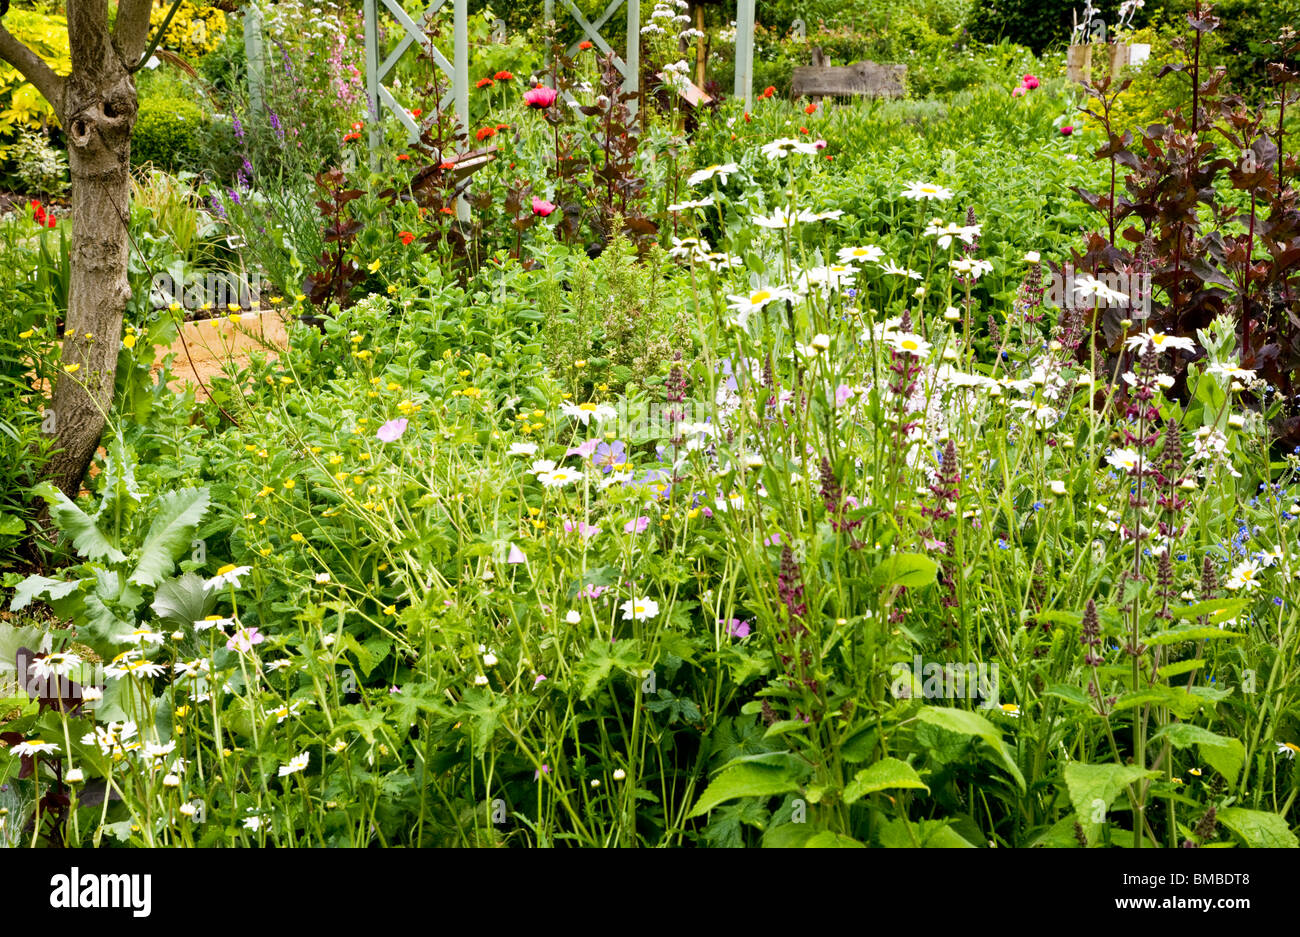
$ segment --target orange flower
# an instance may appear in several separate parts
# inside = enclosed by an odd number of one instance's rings
[[[493,78],[498,81],[511,81],[514,77],[511,72],[503,70],[496,73]]]
[[[492,126],[480,128],[475,134],[476,140],[480,142],[490,138],[496,134],[496,131]]]
[[[395,158],[399,161],[406,161],[410,158],[408,154],[398,154]]]
[[[403,244],[404,245],[408,245],[414,240],[416,236],[414,233],[407,231],[403,231],[399,233],[399,237]]]
[[[580,42],[578,47],[580,51],[585,51],[593,47],[593,42],[585,40]]]
[[[806,114],[811,115],[815,113],[817,109],[817,105],[811,103],[804,108]]]
[[[762,93],[762,97],[766,99],[771,97],[775,94],[776,90],[774,86],[767,86]]]
[[[477,88],[481,89],[493,86],[494,82],[493,79],[485,77],[479,80],[476,84]]]

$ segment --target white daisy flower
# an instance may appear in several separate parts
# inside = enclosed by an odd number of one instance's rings
[[[279,767],[277,776],[282,777],[305,770],[309,764],[310,752],[303,752],[290,759],[288,763]]]
[[[946,201],[953,197],[953,190],[931,183],[914,181],[909,183],[902,193],[902,197],[914,200],[931,200]]]
[[[1126,347],[1132,350],[1145,351],[1147,347],[1154,347],[1155,351],[1159,352],[1177,349],[1195,353],[1196,346],[1194,342],[1189,338],[1171,336],[1149,329],[1145,333],[1129,337],[1125,343]]]
[[[715,164],[696,171],[688,177],[688,185],[695,186],[715,178],[721,183],[725,184],[729,176],[740,171],[737,163],[726,163],[724,164]]]
[[[645,620],[655,617],[659,611],[659,604],[648,597],[632,598],[620,605],[623,620]]]
[[[248,566],[236,566],[232,564],[227,564],[219,569],[216,576],[206,581],[204,586],[209,590],[219,589],[229,585],[239,589],[241,578],[251,573],[252,567]]]
[[[876,262],[885,255],[883,250],[873,245],[865,245],[841,248],[837,253],[837,258],[843,263],[860,262]]]

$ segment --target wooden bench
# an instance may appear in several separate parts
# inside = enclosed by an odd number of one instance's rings
[[[819,46],[813,50],[813,65],[793,68],[792,92],[793,98],[806,97],[811,98],[861,96],[894,98],[905,95],[906,65],[881,65],[868,60],[845,66],[827,66],[822,51]]]

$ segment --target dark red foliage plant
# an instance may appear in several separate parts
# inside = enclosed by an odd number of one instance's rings
[[[1124,284],[1150,283],[1147,297],[1132,289],[1127,307],[1104,309],[1092,320],[1092,339],[1101,352],[1119,353],[1128,331],[1151,329],[1190,339],[1221,313],[1236,321],[1241,366],[1255,371],[1282,396],[1283,404],[1272,428],[1287,447],[1300,443],[1300,215],[1294,181],[1300,173],[1300,161],[1288,149],[1284,130],[1287,108],[1295,105],[1297,41],[1290,31],[1274,43],[1276,63],[1270,66],[1274,95],[1255,107],[1227,88],[1223,68],[1207,69],[1202,60],[1202,38],[1220,25],[1209,4],[1200,4],[1186,19],[1193,35],[1175,43],[1184,61],[1163,67],[1160,78],[1190,82],[1191,106],[1165,112],[1165,121],[1134,132],[1114,126],[1114,103],[1130,82],[1112,83],[1109,78],[1084,86],[1094,103],[1086,112],[1101,124],[1107,140],[1093,156],[1110,161],[1109,188],[1101,193],[1074,190],[1105,218],[1104,228],[1087,234],[1085,251],[1073,255],[1076,270]],[[1176,393],[1186,391],[1187,356],[1177,361]]]

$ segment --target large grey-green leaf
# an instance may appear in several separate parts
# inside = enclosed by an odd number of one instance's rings
[[[53,600],[66,597],[81,584],[83,580],[60,580],[32,574],[17,585],[10,607],[11,611],[17,611],[26,607],[34,599],[40,596]]]
[[[141,549],[137,567],[129,579],[136,585],[155,585],[171,572],[177,559],[191,544],[194,532],[208,509],[210,497],[208,488],[188,488],[169,493],[158,499],[158,507]]]
[[[216,594],[206,589],[202,577],[193,572],[187,572],[181,576],[165,581],[158,586],[151,608],[164,623],[187,630],[197,621],[202,621],[216,604]]]
[[[126,556],[99,528],[93,519],[86,514],[62,492],[51,487],[41,488],[40,493],[49,505],[51,519],[58,528],[72,538],[74,548],[82,557],[98,562],[120,563],[126,560]]]

